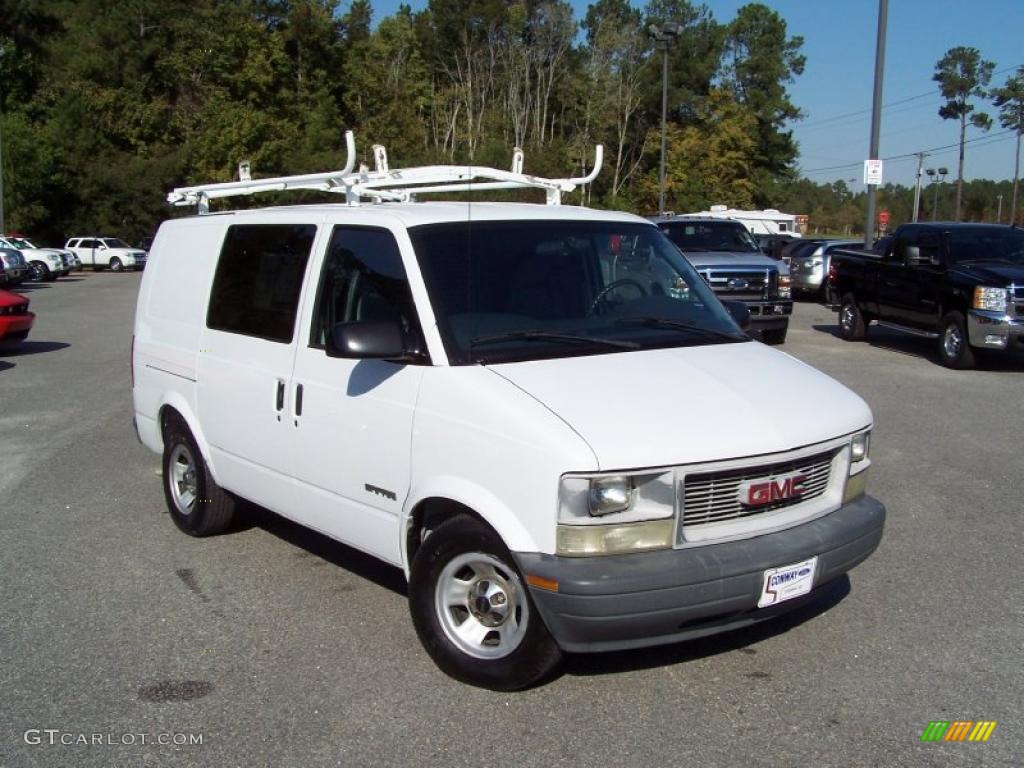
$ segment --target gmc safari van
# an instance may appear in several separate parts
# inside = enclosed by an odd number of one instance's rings
[[[163,487],[172,521],[187,534],[206,537],[229,529],[238,499],[246,499],[400,568],[408,578],[411,618],[426,651],[451,677],[493,689],[513,690],[539,682],[556,667],[562,653],[634,648],[677,641],[749,625],[801,605],[868,556],[880,542],[886,510],[865,492],[872,413],[859,397],[824,374],[745,335],[743,305],[726,307],[655,224],[633,215],[559,205],[561,194],[594,178],[547,180],[496,169],[439,166],[389,172],[382,149],[374,170],[259,180],[174,190],[169,199],[208,211],[210,199],[268,189],[324,188],[344,194],[344,202],[227,212],[166,221],[155,237],[139,295],[133,345],[134,419],[141,442],[163,456]],[[471,188],[543,188],[549,204],[417,202],[419,195]],[[795,419],[778,401],[785,390],[831,405],[814,419]]]

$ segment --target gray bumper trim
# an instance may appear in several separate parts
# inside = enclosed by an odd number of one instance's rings
[[[1024,339],[1024,319],[1006,313],[972,309],[968,311],[967,322],[968,335],[971,346],[990,349],[1007,349],[1011,341]],[[992,343],[986,343],[986,337],[995,337]]]
[[[869,556],[880,543],[886,512],[881,502],[866,496],[828,515],[789,529],[744,540],[687,549],[603,557],[571,558],[535,553],[513,553],[522,573],[559,581],[558,593],[531,587],[531,594],[552,635],[563,649],[576,652],[613,650],[669,643],[745,626],[781,614],[808,602],[799,598],[768,609],[756,608],[765,569],[796,563],[816,555],[819,559],[814,591],[850,570]]]

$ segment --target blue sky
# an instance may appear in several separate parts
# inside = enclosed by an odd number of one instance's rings
[[[1001,85],[1016,66],[1024,65],[1024,0],[890,0],[883,103],[889,106],[883,111],[880,153],[883,159],[958,143],[958,121],[943,121],[936,113],[942,101],[931,78],[935,64],[953,45],[974,46],[997,65],[993,83]],[[820,181],[855,178],[854,189],[861,189],[862,165],[868,151],[878,3],[873,0],[766,0],[787,22],[790,35],[802,35],[807,62],[805,72],[789,87],[794,102],[807,116],[792,125],[801,149],[800,166],[809,178]],[[965,178],[1012,179],[1014,139],[996,123],[988,134],[968,127],[968,138],[979,138],[966,146]],[[885,180],[913,185],[917,158],[890,159],[885,165]],[[744,3],[736,0],[708,0],[706,4],[719,22],[729,21]],[[925,167],[946,166],[955,178],[957,148],[936,149],[925,161]],[[375,0],[376,19],[391,14],[398,6],[398,0]],[[572,0],[578,20],[584,16],[588,1]],[[413,0],[409,3],[416,11],[427,5],[425,0]],[[989,106],[986,110],[995,119],[995,110]]]

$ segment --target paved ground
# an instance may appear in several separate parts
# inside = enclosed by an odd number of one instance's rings
[[[538,689],[509,696],[461,686],[442,675],[421,651],[408,617],[401,573],[266,514],[244,531],[202,542],[180,535],[166,517],[154,457],[137,444],[130,430],[129,347],[138,275],[85,274],[27,291],[39,319],[22,353],[0,357],[0,766],[216,765],[259,766],[379,765],[524,766],[860,766],[1019,765],[1024,751],[1024,606],[1021,511],[1024,368],[1018,361],[960,374],[938,366],[929,343],[878,332],[871,344],[847,344],[834,337],[834,315],[809,303],[798,306],[785,350],[849,384],[869,401],[876,414],[872,492],[888,505],[890,518],[882,546],[830,600],[792,618],[710,640],[656,650],[570,658],[561,677]],[[998,720],[988,744],[919,742],[929,720]],[[778,402],[800,420],[827,406],[781,392]],[[201,746],[142,745],[165,733],[201,736]],[[60,745],[82,734],[135,744]]]

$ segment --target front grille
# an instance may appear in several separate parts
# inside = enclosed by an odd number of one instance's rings
[[[835,450],[808,457],[772,464],[730,470],[689,475],[684,479],[682,522],[684,528],[722,522],[764,514],[821,496],[828,487]],[[805,475],[804,492],[797,498],[779,500],[759,506],[748,507],[740,500],[740,487],[748,481],[768,482],[795,475]]]
[[[706,268],[699,272],[716,294],[728,299],[743,300],[756,300],[778,296],[778,270],[770,268],[751,269]]]

